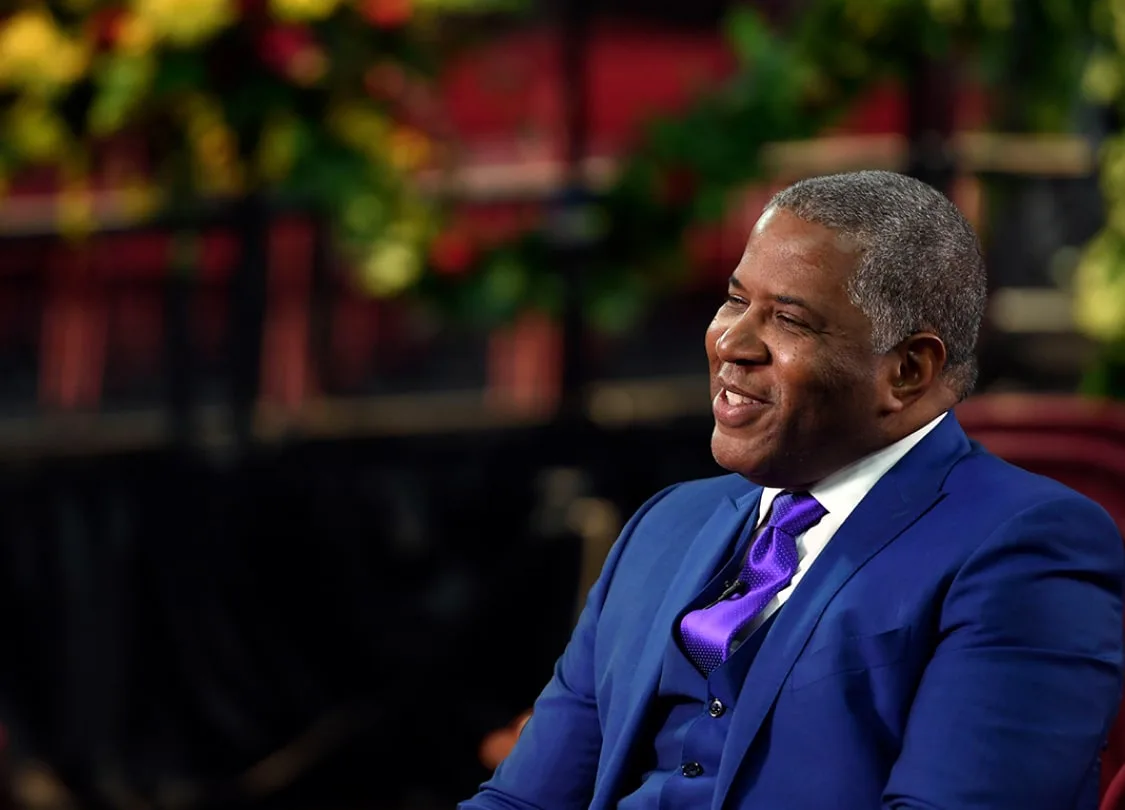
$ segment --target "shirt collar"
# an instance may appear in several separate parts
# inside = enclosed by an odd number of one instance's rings
[[[838,525],[844,521],[883,476],[946,417],[949,412],[944,412],[931,422],[900,440],[833,473],[811,488],[809,492],[827,511]],[[775,498],[785,490],[769,487],[764,487],[759,506],[759,521],[768,513]]]

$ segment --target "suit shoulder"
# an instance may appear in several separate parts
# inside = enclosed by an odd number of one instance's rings
[[[665,497],[661,499],[660,506],[665,509],[692,510],[703,509],[710,512],[724,499],[738,499],[758,488],[737,473],[692,480],[679,483],[667,489]]]
[[[1100,504],[1071,488],[1051,478],[1025,470],[1001,459],[975,444],[973,450],[952,468],[944,486],[946,493],[957,500],[972,504],[975,511],[992,515],[1001,523],[1038,508],[1056,512],[1060,510],[1077,518],[1086,517],[1116,531],[1114,521]]]

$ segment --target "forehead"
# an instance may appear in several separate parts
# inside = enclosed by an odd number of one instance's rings
[[[770,208],[763,213],[751,233],[736,275],[743,284],[769,282],[800,286],[805,295],[842,293],[861,255],[860,246],[851,238],[823,225],[807,221],[784,209]]]

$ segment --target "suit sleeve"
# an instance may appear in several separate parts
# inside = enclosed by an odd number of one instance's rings
[[[1077,807],[1080,795],[1096,781],[1098,757],[1117,710],[1121,690],[1123,554],[1121,538],[1109,517],[1093,503],[1075,495],[1037,506],[1008,521],[980,547],[952,580],[943,607],[936,650],[922,677],[910,712],[901,754],[893,768],[884,795],[884,810],[1056,810]]]
[[[626,545],[649,510],[676,487],[672,486],[659,493],[642,506],[625,527],[607,558],[598,580],[592,588],[566,649],[556,664],[553,676],[535,703],[532,716],[524,728],[514,749],[476,796],[458,806],[458,810],[575,810],[587,808],[593,793],[602,743],[601,728],[596,698],[594,647],[600,614],[618,562]]]

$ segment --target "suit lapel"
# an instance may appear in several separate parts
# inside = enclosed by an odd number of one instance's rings
[[[661,602],[651,623],[627,693],[630,701],[613,749],[609,754],[599,779],[597,794],[590,807],[613,806],[621,778],[658,683],[664,654],[671,638],[676,617],[712,576],[724,559],[734,537],[748,516],[756,512],[762,489],[754,488],[751,492],[735,501],[727,495],[680,557],[680,565]]]
[[[721,809],[744,758],[762,726],[796,660],[832,598],[857,571],[941,499],[941,486],[951,466],[970,449],[967,439],[951,413],[924,439],[877,483],[831,539],[777,615],[774,625],[765,639],[749,671],[734,712],[717,776],[713,810]]]

